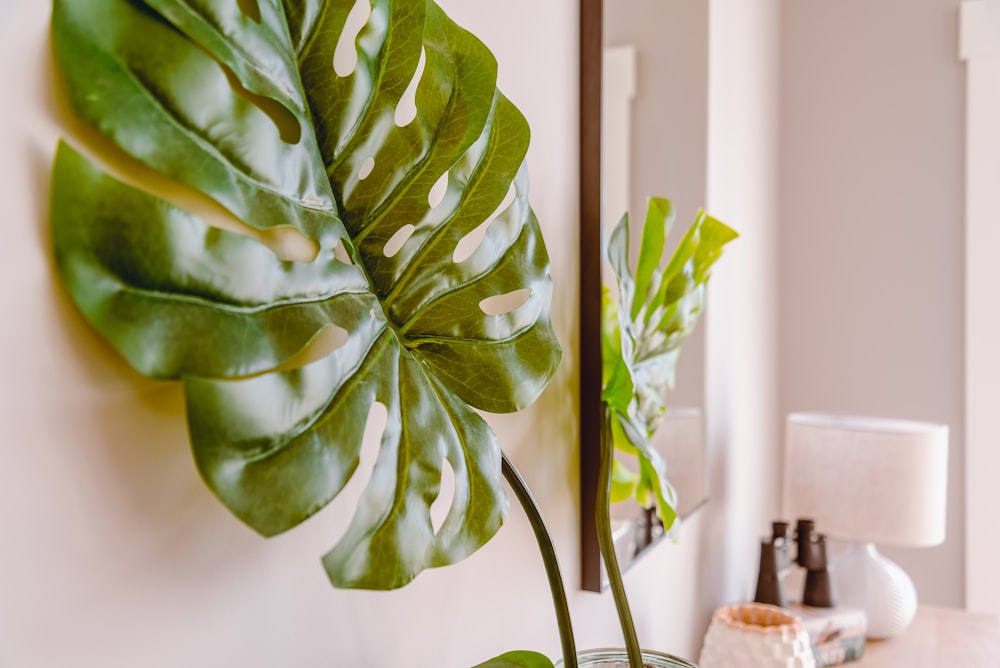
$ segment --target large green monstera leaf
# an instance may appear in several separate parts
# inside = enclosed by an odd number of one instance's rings
[[[618,289],[617,301],[605,290],[602,303],[602,393],[615,449],[635,456],[640,470],[634,473],[615,461],[612,501],[632,498],[645,507],[654,508],[667,531],[676,519],[676,500],[664,460],[650,442],[666,411],[666,392],[673,386],[676,366],[682,343],[693,331],[703,309],[711,267],[721,255],[723,246],[738,236],[733,230],[701,211],[671,255],[666,254],[666,239],[675,215],[669,199],[651,198],[648,203],[635,275],[628,264],[629,226],[627,213],[612,232],[607,251]]]
[[[194,458],[208,486],[234,514],[266,537],[286,531],[320,510],[340,492],[358,467],[363,435],[378,405],[386,418],[374,467],[347,531],[323,561],[336,586],[384,589],[403,586],[423,569],[461,560],[493,537],[506,512],[497,439],[475,410],[510,413],[537,398],[558,365],[560,352],[549,322],[551,283],[543,238],[528,202],[524,162],[529,132],[521,113],[495,89],[496,62],[487,49],[427,0],[55,0],[51,26],[57,59],[74,112],[135,160],[213,199],[247,227],[247,234],[212,227],[140,186],[122,183],[66,144],[58,149],[52,179],[51,228],[58,270],[69,294],[92,325],[142,374],[183,382]],[[258,239],[283,229],[310,239],[319,252],[311,261],[284,260]],[[454,473],[455,489],[449,512],[437,528],[430,518],[446,467]],[[304,349],[333,331],[333,350],[315,361],[300,363]]]

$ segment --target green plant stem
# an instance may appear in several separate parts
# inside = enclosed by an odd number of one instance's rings
[[[544,564],[550,587],[552,599],[557,619],[565,668],[578,668],[577,656],[568,603],[553,543],[536,502],[524,481],[505,453],[502,453],[502,473],[514,492],[532,527]]]
[[[596,526],[600,550],[608,576],[625,642],[631,668],[643,668],[641,652],[629,606],[614,546],[610,515],[610,496],[612,484],[612,467],[614,454],[611,427],[612,414],[610,408],[604,403],[602,425],[600,467],[596,508]]]

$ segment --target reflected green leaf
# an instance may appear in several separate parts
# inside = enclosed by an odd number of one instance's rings
[[[636,487],[640,480],[640,476],[626,467],[616,459],[612,465],[612,475],[610,499],[612,503],[621,502],[633,497],[636,492]]]

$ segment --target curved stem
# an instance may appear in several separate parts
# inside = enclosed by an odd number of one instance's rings
[[[532,527],[545,567],[558,624],[565,668],[578,668],[576,649],[567,599],[552,540],[533,496],[522,478],[505,453],[502,453],[502,473],[514,492]]]
[[[605,403],[603,407],[600,466],[596,507],[596,520],[599,545],[608,576],[625,642],[631,668],[643,668],[641,652],[629,606],[614,546],[610,515],[610,497],[612,482],[612,466],[614,455],[611,427],[612,413]]]

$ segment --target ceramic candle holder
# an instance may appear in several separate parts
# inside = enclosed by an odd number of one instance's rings
[[[752,603],[724,607],[716,610],[705,638],[699,662],[700,668],[815,668],[816,664],[807,632],[801,621],[783,609],[771,605]]]

